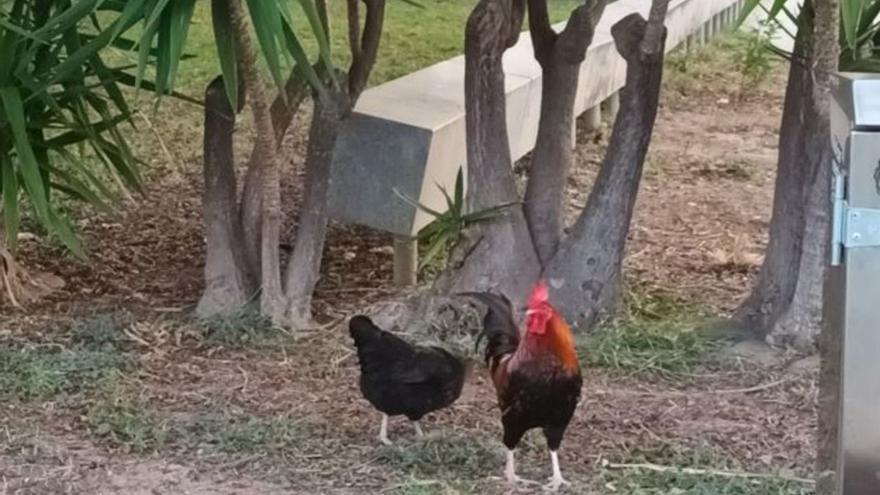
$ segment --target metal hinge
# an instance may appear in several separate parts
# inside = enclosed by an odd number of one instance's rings
[[[849,206],[846,196],[845,185],[846,175],[836,163],[833,169],[833,188],[831,248],[831,266],[839,266],[842,262],[843,248],[870,247],[880,247],[880,209],[858,208]]]

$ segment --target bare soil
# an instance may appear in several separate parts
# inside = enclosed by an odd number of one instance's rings
[[[171,418],[217,410],[267,417],[292,418],[304,433],[300,445],[275,454],[221,455],[202,449],[163,449],[144,453],[128,452],[125,445],[97,440],[84,418],[84,409],[57,401],[0,404],[0,493],[236,494],[279,493],[377,493],[402,489],[411,476],[387,460],[387,451],[375,441],[379,417],[360,396],[357,387],[357,360],[341,327],[300,333],[279,345],[266,348],[238,349],[208,344],[192,333],[188,315],[200,295],[203,248],[200,211],[201,181],[197,139],[189,123],[176,128],[174,115],[194,111],[172,102],[155,121],[175,159],[152,172],[145,197],[129,202],[118,216],[111,217],[85,212],[81,226],[91,252],[88,263],[75,260],[49,245],[27,242],[21,258],[26,266],[56,274],[66,280],[66,287],[23,314],[8,310],[0,327],[0,341],[8,345],[66,343],[65,321],[108,309],[128,314],[128,352],[138,365],[122,379],[134,402]],[[782,83],[780,67],[749,98],[742,98],[728,67],[712,66],[694,75],[669,75],[631,234],[626,269],[632,291],[659,291],[692,301],[720,315],[732,309],[748,293],[765,245],[772,192]],[[813,463],[816,397],[814,365],[789,373],[787,357],[759,363],[738,359],[672,379],[587,368],[583,400],[563,444],[562,462],[575,494],[587,489],[605,459],[627,462],[641,458],[662,459],[664,451],[708,446],[737,461],[742,470],[810,475]],[[330,323],[392,293],[390,238],[357,226],[332,225],[315,312]],[[478,365],[460,400],[450,409],[431,415],[424,425],[429,434],[487,438],[500,448],[500,427],[492,390],[484,369]],[[569,209],[573,216],[583,206],[600,159],[605,135],[580,132],[577,165],[569,181]],[[303,115],[290,139],[289,179],[284,189],[289,218],[295,218],[303,141],[308,115]],[[537,480],[550,474],[542,439],[533,433],[522,455],[523,475]],[[471,484],[473,492],[504,493],[506,485],[489,477],[500,475],[504,457],[498,455]],[[410,425],[393,420],[390,437],[405,446],[413,443]]]

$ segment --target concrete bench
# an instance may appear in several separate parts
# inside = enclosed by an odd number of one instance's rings
[[[330,217],[338,221],[363,225],[395,234],[395,281],[405,286],[416,282],[417,245],[411,238],[434,218],[399,198],[394,190],[434,209],[445,210],[445,201],[437,185],[451,190],[460,166],[467,170],[465,136],[464,59],[462,55],[366,90],[360,99],[354,114],[342,131],[334,153],[329,199]],[[576,116],[587,112],[587,125],[598,127],[601,123],[601,106],[613,117],[619,106],[618,93],[624,84],[626,65],[614,46],[610,28],[622,18],[634,12],[647,16],[651,0],[619,0],[607,6],[581,69],[580,86],[575,105]],[[504,57],[508,127],[512,159],[517,160],[532,150],[535,144],[540,112],[542,72],[534,58],[530,36],[526,31]],[[698,44],[733,24],[744,0],[671,0],[667,18],[668,36],[666,45],[668,50],[684,44]],[[559,30],[565,23],[554,26]]]

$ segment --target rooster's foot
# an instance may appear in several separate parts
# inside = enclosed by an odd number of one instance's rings
[[[546,491],[556,492],[563,486],[570,486],[569,482],[560,476],[554,476],[550,478],[548,483],[543,486],[543,489]]]

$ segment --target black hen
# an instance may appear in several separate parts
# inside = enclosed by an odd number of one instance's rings
[[[379,328],[367,316],[357,315],[350,320],[349,329],[357,350],[361,370],[360,389],[365,398],[383,414],[379,438],[382,443],[390,444],[387,435],[387,421],[389,416],[404,415],[414,423],[417,434],[422,435],[418,421],[426,414],[449,406],[457,400],[461,393],[466,372],[464,363],[444,349],[437,347],[415,346]]]

